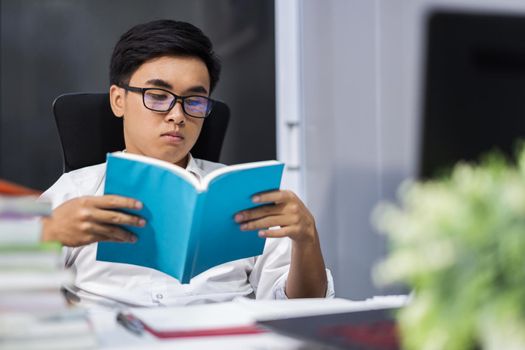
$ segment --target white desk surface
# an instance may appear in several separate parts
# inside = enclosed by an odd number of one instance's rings
[[[160,340],[146,332],[141,335],[135,335],[119,325],[116,321],[117,311],[105,308],[91,307],[88,312],[91,321],[99,344],[99,349],[109,350],[160,349],[197,349],[232,350],[236,349],[279,350],[291,350],[328,349],[328,347],[308,343],[288,337],[272,333],[266,333],[250,335],[238,335],[179,338],[171,340]],[[386,297],[376,297],[363,301],[352,301],[341,299],[335,303],[328,301],[328,308],[332,313],[334,308],[343,305],[341,312],[348,311],[354,311],[384,307],[402,306],[407,300],[405,296],[390,296]],[[297,311],[285,311],[290,317],[304,315],[306,311],[299,300],[294,305],[299,306]],[[272,305],[272,301],[263,301],[261,305],[255,303],[251,306],[257,306],[267,314]],[[315,302],[308,301],[308,305],[313,305],[311,314],[316,314],[323,302],[319,300]],[[279,304],[278,308],[282,309],[283,304]],[[295,303],[294,299],[291,304]]]

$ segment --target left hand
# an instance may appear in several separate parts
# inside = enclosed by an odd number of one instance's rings
[[[245,231],[254,230],[259,230],[259,236],[269,238],[275,238],[288,237],[296,243],[315,243],[317,240],[317,233],[313,216],[296,194],[291,191],[285,190],[278,190],[255,195],[252,199],[254,203],[275,203],[239,212],[235,216],[235,221],[241,224],[241,230]],[[276,229],[268,230],[268,228],[277,226],[281,227]]]

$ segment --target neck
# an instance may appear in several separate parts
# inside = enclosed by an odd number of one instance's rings
[[[184,157],[179,161],[174,164],[184,169],[186,169],[189,161],[189,155],[187,155]]]

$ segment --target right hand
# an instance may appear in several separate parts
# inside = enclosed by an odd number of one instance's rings
[[[66,246],[76,247],[100,241],[135,242],[136,238],[133,234],[116,225],[128,225],[142,227],[146,224],[142,218],[117,211],[115,209],[142,209],[142,203],[133,199],[115,195],[105,195],[103,196],[85,196],[69,200],[53,210],[52,215],[42,219],[43,228],[42,241],[57,241]]]

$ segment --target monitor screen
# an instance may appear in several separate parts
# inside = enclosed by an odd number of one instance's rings
[[[428,17],[427,28],[425,75],[419,174],[423,178],[428,178],[445,173],[459,160],[478,161],[481,155],[495,149],[512,158],[515,152],[516,140],[525,137],[525,16],[484,14],[477,13],[435,12]]]

